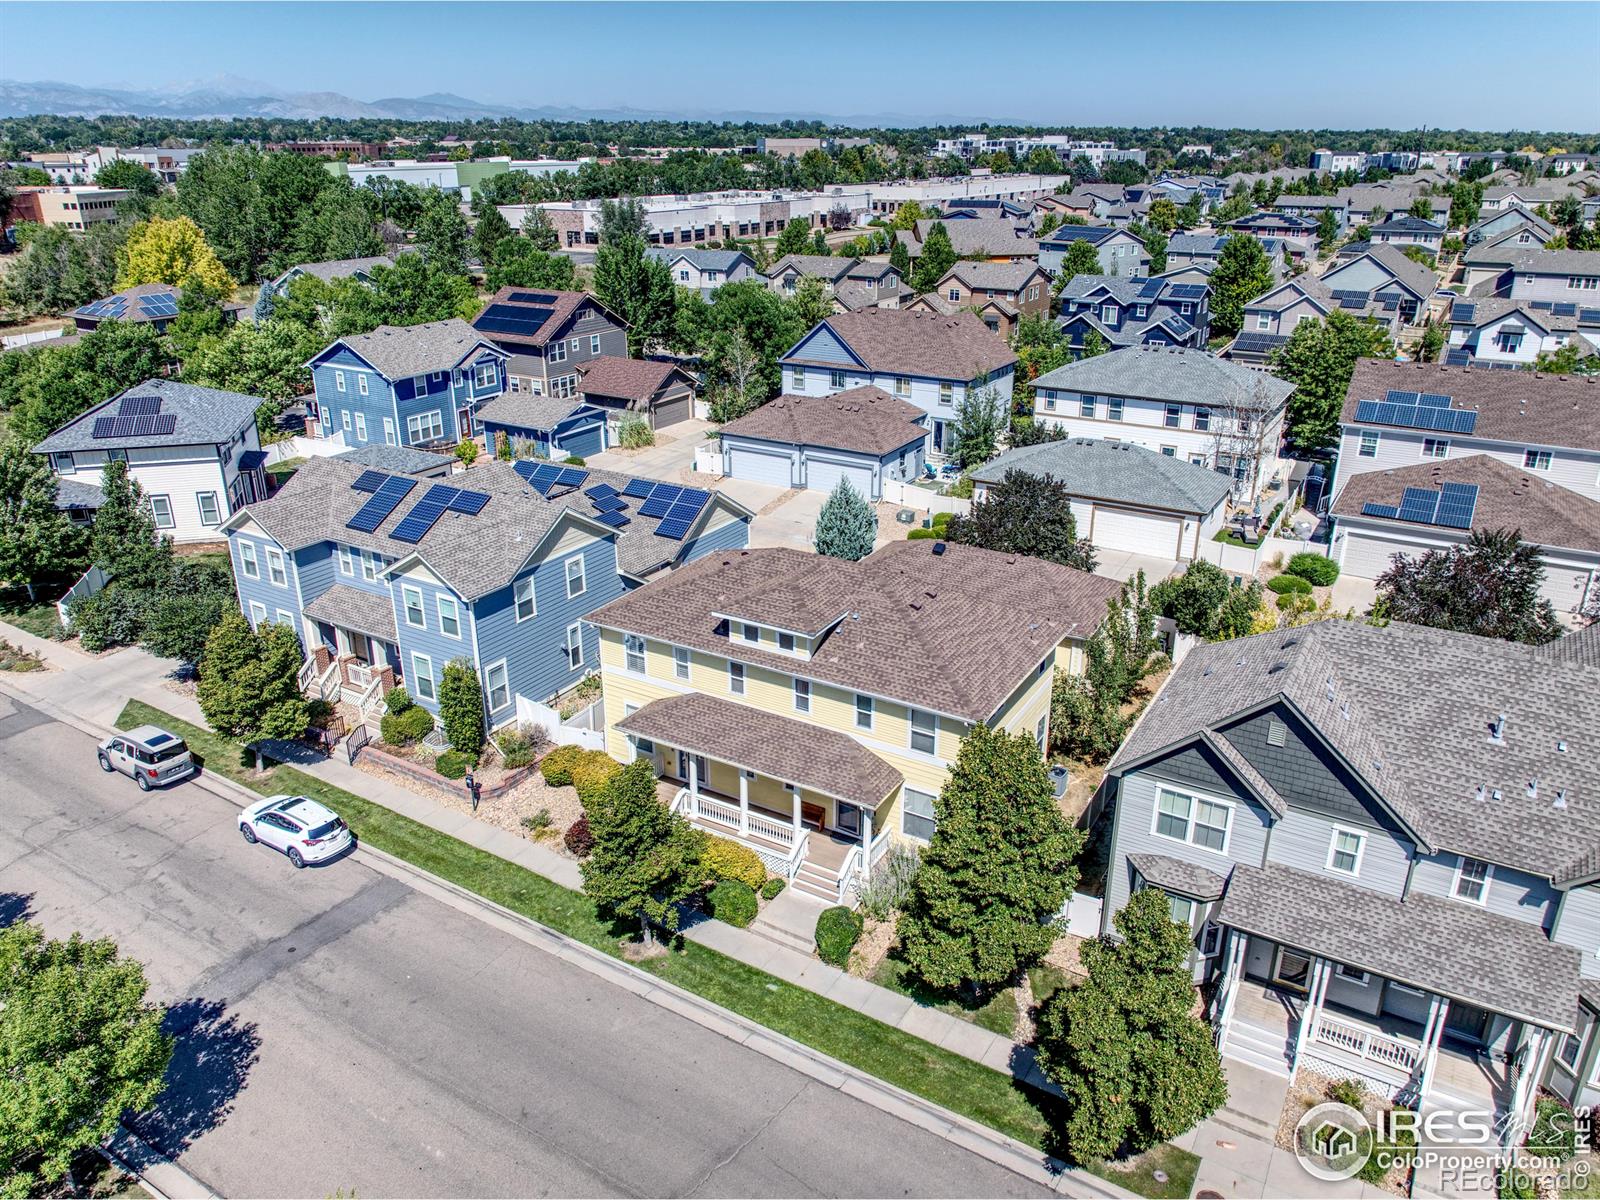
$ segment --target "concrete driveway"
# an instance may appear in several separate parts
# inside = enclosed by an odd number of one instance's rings
[[[588,459],[588,465],[598,468],[680,483],[695,483],[699,486],[708,486],[709,477],[696,475],[693,469],[695,448],[706,441],[706,432],[714,427],[710,422],[691,418],[656,431],[656,445],[634,450],[627,450],[614,447]]]
[[[1176,572],[1179,566],[1177,561],[1158,557],[1096,547],[1097,568],[1094,573],[1125,582],[1131,580],[1140,570],[1144,570],[1147,586],[1152,586]]]

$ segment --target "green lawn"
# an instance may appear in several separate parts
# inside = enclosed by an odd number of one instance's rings
[[[59,617],[54,603],[30,602],[22,589],[12,591],[8,590],[0,600],[0,620],[40,637],[52,637],[59,623]]]
[[[1154,1200],[1184,1200],[1192,1191],[1200,1160],[1197,1156],[1170,1144],[1163,1144],[1114,1167],[1104,1163],[1089,1164],[1086,1168],[1092,1174]],[[1159,1171],[1166,1175],[1165,1183],[1156,1179],[1154,1174]]]
[[[891,953],[882,962],[872,976],[872,982],[909,997],[919,1003],[946,1013],[1008,1038],[1014,1035],[1018,1009],[1014,989],[1004,989],[981,1006],[968,1005],[948,996],[930,992],[917,979],[906,962]]]
[[[1041,1006],[1057,991],[1070,982],[1070,978],[1066,973],[1055,967],[1047,965],[1041,965],[1029,969],[1028,974],[1036,1005]]]
[[[1050,1106],[1056,1102],[1005,1075],[695,943],[685,942],[672,954],[642,963],[643,969],[804,1044],[1042,1150],[1051,1136]],[[136,700],[129,700],[117,721],[119,729],[154,722],[182,736],[204,768],[262,794],[292,792],[312,796],[338,811],[362,841],[584,943],[616,956],[628,934],[599,917],[586,896],[283,764],[259,774],[247,765],[241,745]],[[1190,1159],[1186,1175],[1191,1181],[1199,1160],[1168,1145],[1151,1154],[1171,1151],[1174,1164]],[[1138,1187],[1139,1174],[1113,1176],[1123,1186]],[[1146,1194],[1156,1197],[1185,1194],[1161,1189]]]
[[[271,463],[265,467],[266,473],[274,477],[274,486],[282,486],[307,460],[303,455],[286,459]]]

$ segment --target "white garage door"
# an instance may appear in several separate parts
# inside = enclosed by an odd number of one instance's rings
[[[1090,528],[1093,510],[1092,501],[1073,499],[1069,501],[1071,510],[1074,519],[1078,538],[1086,537]]]
[[[1394,554],[1403,553],[1414,557],[1424,552],[1423,547],[1387,539],[1377,538],[1349,532],[1346,536],[1343,561],[1341,568],[1342,573],[1364,579],[1375,579],[1389,568]]]
[[[1568,567],[1546,564],[1540,592],[1542,598],[1549,599],[1558,613],[1568,613],[1574,611],[1584,599],[1589,572]]]
[[[860,495],[868,499],[872,498],[872,471],[869,465],[849,464],[812,458],[808,458],[806,465],[807,488],[831,493],[841,479],[847,479]]]
[[[790,458],[786,455],[765,453],[743,448],[731,448],[730,453],[730,473],[734,478],[749,480],[785,488],[791,486]]]
[[[1166,558],[1176,558],[1182,520],[1157,515],[1095,505],[1091,539],[1096,546],[1109,550],[1119,550]]]

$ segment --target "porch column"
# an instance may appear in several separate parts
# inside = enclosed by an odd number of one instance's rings
[[[870,860],[873,835],[872,813],[864,808],[860,810],[861,816],[862,840],[863,853],[861,871],[862,880],[866,880],[870,876],[871,864]]]
[[[1531,1130],[1539,1083],[1548,1065],[1548,1052],[1553,1048],[1554,1036],[1551,1031],[1543,1028],[1535,1028],[1530,1039],[1522,1070],[1515,1089],[1511,1120],[1507,1122],[1508,1148]]]
[[[1431,1000],[1427,1027],[1422,1046],[1422,1061],[1417,1100],[1418,1112],[1423,1111],[1429,1095],[1443,1032],[1450,1007],[1448,998],[1435,994]]]
[[[1305,1048],[1312,1039],[1315,1026],[1319,1020],[1331,966],[1329,961],[1316,956],[1313,960],[1312,976],[1302,1012],[1291,1064],[1291,1073],[1297,1070]]]
[[[1238,988],[1242,965],[1247,947],[1247,939],[1231,928],[1228,934],[1223,981],[1216,1007],[1215,1022],[1219,1054],[1225,1047]]]
[[[696,810],[698,809],[698,780],[697,757],[691,752],[688,756],[688,771],[689,789],[692,800],[695,802]]]
[[[801,802],[799,790],[796,786],[791,792],[792,802],[792,826],[798,838],[801,829]]]
[[[748,772],[741,768],[739,775],[739,803],[740,809],[739,828],[740,834],[748,834],[749,828]]]

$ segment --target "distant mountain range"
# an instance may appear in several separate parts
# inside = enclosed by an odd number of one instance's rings
[[[967,123],[973,118],[948,115],[916,116],[900,113],[839,115],[788,112],[647,110],[626,107],[588,109],[566,106],[520,107],[488,104],[449,93],[362,101],[334,92],[286,92],[252,80],[223,76],[152,89],[83,86],[61,82],[0,80],[0,118],[45,114],[88,117],[123,115],[193,119],[264,118],[311,120],[322,118],[360,118],[417,121],[465,121],[504,118],[532,121],[635,120],[706,120],[771,124],[784,120],[818,120],[858,127],[912,128],[917,126]],[[1012,119],[990,117],[989,122],[1012,123]]]

